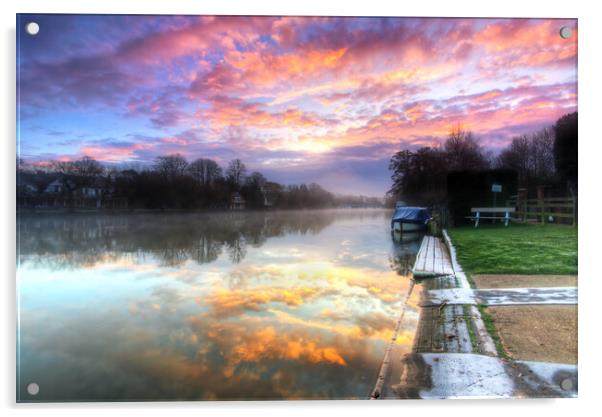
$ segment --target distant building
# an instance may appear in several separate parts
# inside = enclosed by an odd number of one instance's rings
[[[263,198],[263,203],[265,208],[271,208],[273,207],[281,188],[282,187],[278,184],[270,182],[267,182],[260,187]]]
[[[61,194],[67,192],[69,188],[73,189],[73,184],[67,180],[63,178],[57,178],[48,184],[44,189],[44,193],[49,194]]]
[[[93,181],[89,181],[87,185],[81,186],[63,176],[51,180],[47,184],[40,187],[41,192],[37,192],[37,187],[27,178],[24,176],[18,181],[17,194],[17,202],[19,207],[30,208],[66,208],[89,209],[127,209],[128,205],[127,198],[115,195],[114,188],[109,185],[104,179],[100,178]]]
[[[81,196],[85,198],[100,198],[102,195],[102,188],[98,187],[83,187],[78,190]]]
[[[244,210],[246,205],[245,199],[237,192],[233,192],[230,197],[230,199],[229,206],[230,210]]]

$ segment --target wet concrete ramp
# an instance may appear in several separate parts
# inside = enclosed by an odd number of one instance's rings
[[[576,365],[524,361],[508,362],[496,357],[464,353],[413,353],[404,357],[404,370],[399,384],[391,387],[397,398],[441,399],[458,398],[506,398],[521,397],[542,398],[573,397],[577,396],[577,385],[578,377]]]
[[[496,289],[472,289],[456,288],[431,290],[426,293],[424,301],[422,303],[423,306],[437,306],[442,304],[449,305],[476,305],[480,304],[492,306],[509,305],[520,305],[529,304],[535,305],[558,304],[577,304],[577,287],[546,287],[544,288],[518,288]]]

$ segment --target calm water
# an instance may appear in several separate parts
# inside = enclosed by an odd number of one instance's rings
[[[390,210],[346,210],[287,212],[207,214],[157,214],[41,216],[19,219],[20,251],[17,268],[19,297],[18,395],[21,401],[229,399],[367,398],[374,385],[386,344],[390,338],[410,281],[408,274],[420,242],[394,243],[389,232]],[[406,314],[405,327],[399,340],[402,351],[411,348],[417,317],[414,297]],[[33,381],[41,387],[38,395],[32,398],[25,389]]]

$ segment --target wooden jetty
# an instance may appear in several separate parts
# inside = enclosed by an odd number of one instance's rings
[[[440,239],[432,236],[425,236],[423,240],[420,248],[412,271],[415,276],[420,278],[447,275],[453,275],[454,271],[447,249]]]

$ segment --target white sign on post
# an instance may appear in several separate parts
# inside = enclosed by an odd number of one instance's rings
[[[499,193],[502,192],[502,185],[500,184],[492,184],[491,191],[495,193]]]

